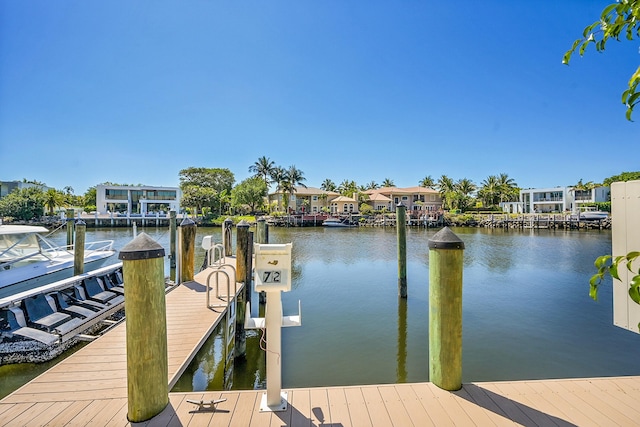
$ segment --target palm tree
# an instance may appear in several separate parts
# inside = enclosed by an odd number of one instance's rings
[[[365,190],[370,190],[377,189],[380,187],[375,181],[371,181],[365,186]]]
[[[498,181],[497,177],[491,174],[489,177],[482,181],[480,190],[478,192],[479,197],[481,198],[484,204],[488,207],[496,205],[499,198],[500,193]]]
[[[346,179],[338,186],[337,190],[341,195],[351,197],[354,193],[358,192],[358,187],[355,181]]]
[[[516,197],[518,193],[517,189],[517,185],[513,179],[509,177],[507,173],[502,173],[497,177],[497,181],[499,192],[500,198],[500,202],[511,201]]]
[[[456,189],[454,181],[446,175],[442,175],[439,179],[437,185],[438,190],[443,201],[443,207],[451,209],[453,208],[453,204],[455,197]]]
[[[337,186],[336,185],[332,180],[327,178],[327,179],[324,180],[320,187],[321,190],[334,192],[337,190]]]
[[[395,187],[394,181],[388,178],[385,178],[382,183],[381,186],[384,187]]]
[[[51,188],[44,194],[44,205],[49,209],[49,215],[53,216],[55,208],[59,207],[64,206],[65,200],[63,193],[55,189]]]
[[[272,174],[275,167],[275,163],[265,156],[262,156],[252,165],[248,169],[249,172],[255,173],[255,176],[261,177],[264,181],[268,189],[270,183],[269,178]]]
[[[472,181],[466,178],[463,178],[458,181],[455,186],[457,192],[459,196],[457,197],[458,201],[458,208],[464,211],[468,208],[471,203],[473,199],[472,194],[476,191],[477,187]]]
[[[275,167],[274,167],[270,174],[271,179],[276,185],[276,190],[274,191],[278,192],[282,190],[284,179],[285,181],[286,170],[283,168],[279,166]]]
[[[303,171],[295,167],[295,165],[291,165],[284,173],[284,178],[282,182],[282,191],[288,194],[288,198],[285,204],[286,209],[287,207],[287,212],[289,211],[288,206],[290,200],[293,194],[296,190],[295,186],[299,185],[306,188],[306,185],[302,183],[307,179],[303,176]]]
[[[419,186],[423,187],[428,188],[434,189],[436,187],[436,183],[433,178],[429,175],[428,175],[419,182]]]

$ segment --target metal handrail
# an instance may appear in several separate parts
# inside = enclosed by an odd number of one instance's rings
[[[230,267],[233,271],[235,278],[236,272],[235,267],[229,264],[222,264],[217,266],[215,270],[208,274],[206,281],[206,302],[208,308],[225,307],[234,299],[237,293],[237,282],[234,282],[234,292],[235,293],[231,294],[231,280],[229,274],[221,268],[226,267]],[[211,278],[215,275],[216,281],[216,293],[215,297],[220,300],[225,302],[222,304],[216,304],[212,305],[210,302]],[[219,280],[218,278],[220,273],[224,274],[227,279],[227,293],[226,298],[220,297],[219,290]]]

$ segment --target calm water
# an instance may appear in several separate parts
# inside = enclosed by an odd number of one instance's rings
[[[602,287],[598,304],[588,297],[588,280],[594,271],[593,259],[611,251],[611,233],[607,231],[513,231],[457,228],[453,230],[465,242],[463,300],[463,381],[472,381],[625,375],[639,375],[640,367],[631,355],[640,352],[640,336],[612,325],[611,283]],[[428,240],[437,230],[411,229],[407,231],[407,254],[408,298],[405,302],[397,298],[396,229],[366,228],[346,229],[300,228],[270,228],[271,243],[293,242],[293,290],[283,294],[283,314],[296,314],[299,299],[302,304],[302,327],[283,329],[283,387],[298,387],[424,381],[428,380]],[[222,338],[219,332],[211,338],[173,390],[182,391],[231,388],[250,389],[264,385],[264,353],[259,348],[259,334],[249,330],[246,358],[225,369],[222,360]],[[89,229],[87,240],[115,239],[118,250],[132,239],[131,229]],[[145,228],[145,232],[169,250],[169,236],[165,228]],[[198,245],[204,235],[212,235],[220,242],[221,228],[198,228]],[[0,375],[10,377],[14,371],[38,372],[38,366],[6,369]],[[197,270],[205,254],[199,249],[196,254]],[[58,232],[53,239],[64,243],[67,234]],[[254,316],[258,315],[257,300],[253,305]]]

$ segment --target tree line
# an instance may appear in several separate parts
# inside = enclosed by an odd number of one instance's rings
[[[182,193],[181,205],[192,215],[201,215],[214,218],[224,215],[253,213],[261,211],[285,210],[298,186],[306,187],[304,172],[293,164],[286,168],[277,165],[266,156],[262,156],[247,169],[254,174],[236,185],[234,173],[225,168],[190,167],[179,171],[179,180]],[[479,185],[467,178],[454,179],[446,175],[436,179],[429,175],[417,182],[419,186],[436,190],[440,194],[444,209],[464,212],[472,208],[497,209],[501,202],[518,201],[520,189],[514,179],[505,173],[487,176]],[[42,182],[22,180],[34,186],[17,189],[0,199],[0,217],[7,222],[14,220],[32,220],[48,215],[54,215],[57,209],[73,207],[80,208],[87,212],[96,211],[96,187],[91,187],[82,195],[75,195],[72,187],[66,186],[61,190],[49,188]],[[337,185],[331,178],[327,178],[319,185],[322,190],[356,198],[366,213],[367,190],[396,186],[392,178],[385,178],[380,185],[374,181],[359,185],[353,180],[345,179]],[[591,181],[585,182],[581,179],[572,186],[577,190],[588,190],[601,185],[608,186],[613,182],[640,179],[640,172],[623,172],[605,179],[602,184]],[[271,187],[283,195],[280,206],[275,202],[270,207],[264,203]],[[104,185],[131,185],[105,182]]]

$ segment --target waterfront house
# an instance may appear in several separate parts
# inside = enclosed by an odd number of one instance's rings
[[[96,200],[97,212],[100,214],[117,214],[125,216],[146,216],[165,215],[172,210],[180,213],[181,190],[177,187],[132,186],[108,185],[101,184],[96,186]]]
[[[331,210],[331,214],[357,214],[359,211],[358,206],[358,202],[355,198],[344,196],[338,196],[330,201]]]
[[[45,185],[30,183],[22,181],[0,181],[0,198],[7,196],[8,194],[17,189],[19,190],[34,187],[38,188],[45,192],[53,188]]]
[[[394,187],[385,187],[377,189],[371,189],[364,192],[370,197],[368,201],[375,210],[379,211],[385,208],[391,212],[395,211],[395,206],[401,203],[405,206],[408,214],[414,217],[417,217],[438,212],[442,210],[442,200],[438,191],[424,187],[417,186],[415,187],[402,188]]]
[[[569,186],[563,187],[526,189],[520,190],[519,202],[501,203],[502,211],[517,213],[551,213],[574,212],[580,211],[582,206],[591,204],[597,202],[605,202],[609,200],[610,195],[610,191],[609,187],[602,186],[587,190],[583,189],[579,189]]]
[[[319,214],[329,209],[331,200],[339,196],[339,193],[328,191],[313,187],[308,187],[296,186],[294,191],[288,203],[289,213],[312,214]],[[283,205],[285,197],[285,193],[281,190],[277,191],[268,195],[268,201],[270,205],[276,201],[275,211],[285,211]]]

